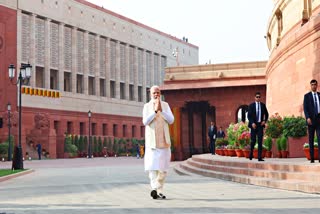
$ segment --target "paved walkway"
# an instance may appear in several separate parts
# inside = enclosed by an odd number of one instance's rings
[[[25,161],[23,166],[36,170],[33,173],[6,181],[0,183],[0,214],[18,214],[23,213],[42,214],[46,213],[57,214],[118,213],[143,213],[147,214],[164,213],[261,213],[267,214],[272,213],[320,213],[320,196],[318,195],[287,191],[242,184],[199,176],[181,176],[170,170],[165,189],[168,200],[154,200],[149,196],[150,192],[147,175],[143,170],[143,160],[130,157],[112,158],[76,159],[41,160]],[[0,168],[9,168],[11,163],[1,162]]]

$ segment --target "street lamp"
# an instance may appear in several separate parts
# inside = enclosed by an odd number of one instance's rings
[[[8,150],[8,161],[11,161],[12,152],[11,145],[11,123],[10,119],[11,109],[11,104],[9,103],[7,104],[8,118],[8,139],[9,143]]]
[[[89,139],[88,154],[88,158],[92,158],[92,152],[91,137],[91,116],[92,114],[90,110],[88,111],[89,125]]]
[[[22,115],[21,117],[22,107],[21,87],[25,81],[29,82],[31,75],[32,66],[28,63],[28,64],[21,63],[20,70],[18,78],[16,82],[12,82],[15,76],[15,66],[12,64],[9,65],[8,70],[9,74],[9,78],[12,84],[17,85],[19,85],[18,95],[19,99],[19,120],[18,124],[19,128],[18,138],[19,136],[18,143],[19,143],[17,148],[16,149],[17,151],[15,155],[15,161],[13,161],[12,168],[17,169],[23,169],[23,156],[21,142],[21,123]]]
[[[176,65],[179,66],[179,51],[178,47],[174,49],[172,53],[172,54],[176,59]]]

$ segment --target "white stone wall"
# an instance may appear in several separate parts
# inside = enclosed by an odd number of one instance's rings
[[[115,13],[97,9],[83,4],[75,0],[44,1],[34,0],[16,0],[8,1],[0,0],[0,4],[18,9],[18,63],[29,62],[34,66],[44,70],[43,83],[43,88],[50,89],[50,70],[58,70],[58,88],[62,94],[61,98],[54,101],[45,98],[27,95],[23,95],[24,106],[86,112],[90,110],[97,113],[115,114],[133,116],[141,116],[142,104],[148,100],[146,90],[154,84],[161,85],[164,78],[165,67],[176,65],[176,60],[172,55],[172,50],[178,47],[180,65],[189,65],[198,64],[198,48],[168,35]],[[64,92],[64,72],[71,72],[71,92]],[[82,93],[77,93],[77,77],[80,73],[83,77]],[[110,98],[110,81],[114,81],[116,86],[115,91],[115,98]],[[134,100],[129,100],[129,83],[134,86]],[[125,84],[123,93],[126,99],[120,100],[120,82]],[[89,77],[93,79],[94,86],[89,97]],[[138,102],[138,86],[142,87],[142,102]],[[30,83],[32,88],[36,86],[36,78],[34,73]],[[106,96],[100,96],[100,88],[106,88]],[[100,79],[104,79],[105,87],[100,87]]]

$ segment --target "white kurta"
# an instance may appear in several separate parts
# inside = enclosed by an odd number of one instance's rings
[[[171,150],[170,148],[158,149],[159,148],[154,149],[150,148],[146,148],[145,151],[144,161],[145,163],[145,169],[146,171],[153,170],[168,171],[171,157]]]
[[[173,123],[174,119],[173,115],[169,106],[166,102],[161,101],[162,112],[157,114],[153,111],[153,102],[152,99],[149,103],[145,104],[143,112],[143,122],[146,127],[146,135],[145,154],[144,158],[145,166],[146,171],[154,170],[167,171],[169,168],[171,156],[170,139],[168,125]],[[155,143],[157,137],[155,135],[156,128],[154,123],[156,117],[161,117],[162,120],[164,120],[164,133],[163,140],[167,140],[168,148],[156,148]]]

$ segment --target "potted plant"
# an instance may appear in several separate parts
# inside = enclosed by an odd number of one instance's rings
[[[287,144],[287,138],[284,136],[283,135],[280,139],[280,149],[282,158],[286,158],[288,157]]]
[[[277,138],[276,141],[277,152],[277,156],[278,158],[282,158],[281,149],[281,138]]]
[[[266,156],[267,158],[271,158],[272,156],[272,150],[271,152],[272,148],[272,137],[268,137],[264,140],[264,144],[267,151],[266,152]]]
[[[281,116],[277,113],[276,114],[271,116],[268,121],[267,124],[265,132],[268,137],[274,138],[278,138],[282,135],[283,131],[283,120]]]
[[[291,157],[295,157],[293,158],[300,157],[304,157],[304,153],[302,149],[304,142],[308,141],[307,134],[307,128],[305,118],[301,117],[289,116],[291,117],[285,117],[283,123],[283,134],[288,140],[287,145],[290,158]]]
[[[303,148],[306,158],[309,160],[311,159],[310,154],[309,143],[304,143]],[[314,159],[316,159],[317,160],[319,156],[317,155],[319,155],[318,148],[318,143],[316,142],[314,142]]]

